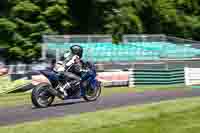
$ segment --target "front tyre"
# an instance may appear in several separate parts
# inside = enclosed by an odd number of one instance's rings
[[[98,99],[101,94],[101,84],[102,83],[98,82],[96,88],[87,87],[85,91],[85,96],[83,97],[84,99],[85,100],[89,102],[90,101],[94,101]]]
[[[48,88],[52,86],[50,85],[45,83],[41,83],[43,84],[40,84],[33,89],[31,96],[32,103],[35,107],[40,108],[44,108],[50,106],[54,100],[55,96],[53,96],[53,95],[49,93]]]

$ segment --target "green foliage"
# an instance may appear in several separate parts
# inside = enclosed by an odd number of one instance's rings
[[[15,60],[23,58],[24,54],[24,50],[23,52],[22,48],[18,47],[11,47],[9,50],[9,54],[11,59],[15,59]]]
[[[114,42],[120,42],[122,34],[138,34],[143,33],[148,34],[159,33],[169,34],[169,35],[200,40],[200,2],[197,0],[127,0],[72,0],[22,0],[2,0],[0,3],[1,6],[0,11],[0,46],[5,45],[9,46],[10,49],[7,54],[11,57],[17,56],[17,59],[31,59],[38,58],[40,55],[39,45],[42,41],[42,35],[47,34],[113,34]]]
[[[50,6],[46,9],[44,13],[43,13],[47,21],[50,25],[53,30],[58,31],[61,33],[66,33],[72,25],[70,22],[70,21],[67,20],[68,16],[68,10],[67,6],[63,5],[64,3],[63,4],[61,0],[60,1],[61,5],[57,4]]]
[[[42,35],[47,34],[54,34],[52,33],[62,34],[66,33],[72,25],[69,19],[68,9],[66,0],[24,0],[25,1],[17,0],[7,1],[8,9],[7,7],[8,12],[4,18],[0,18],[0,39],[1,45],[8,45],[9,49],[6,55],[9,60],[19,60],[26,61],[41,57],[40,56],[41,49],[40,44],[42,41]]]
[[[17,25],[13,22],[9,20],[6,18],[0,18],[0,42],[1,42],[0,46],[7,46],[11,44],[12,43],[12,39],[15,31],[17,29]]]
[[[12,8],[11,13],[13,14],[10,14],[14,16],[12,17],[16,17],[26,20],[31,20],[29,21],[33,20],[34,22],[35,17],[40,14],[40,8],[36,5],[32,3],[29,1],[22,1],[17,4],[17,5]]]
[[[14,32],[17,27],[17,25],[11,21],[6,18],[0,18],[0,31],[3,32],[1,31],[5,32],[3,31],[10,32]]]
[[[120,41],[120,36],[123,34],[128,34],[133,33],[131,34],[142,33],[143,31],[143,26],[142,22],[140,18],[137,14],[136,10],[133,6],[129,5],[130,3],[126,1],[127,2],[119,2],[113,1],[111,5],[115,5],[115,7],[110,10],[108,6],[109,11],[105,11],[105,16],[104,20],[105,26],[104,24],[105,32],[108,33],[109,33],[114,35],[114,40],[119,41]]]

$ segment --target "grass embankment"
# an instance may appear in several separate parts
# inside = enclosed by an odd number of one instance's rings
[[[9,77],[7,76],[0,76],[0,96],[6,93],[10,92],[14,90],[18,87],[22,85],[24,85],[30,82],[29,80],[24,80],[22,79],[14,81],[10,81]]]
[[[85,113],[78,115],[61,118],[52,119],[29,123],[12,126],[0,128],[0,132],[13,133],[13,132],[18,133],[34,133],[39,131],[41,133],[58,133],[62,132],[75,133],[114,133],[118,132],[123,133],[129,133],[133,132],[138,133],[199,133],[200,127],[200,98],[189,98],[189,99],[169,101],[165,102],[157,103],[146,105],[141,105],[137,106],[127,107],[90,113]]]
[[[148,91],[165,90],[189,90],[190,88],[183,85],[168,85],[166,86],[140,86],[133,88],[123,87],[105,88],[102,89],[102,96],[109,96],[114,94],[125,93],[130,93],[143,92]],[[8,94],[1,96],[0,97],[0,107],[16,106],[21,105],[27,104],[31,104],[31,100],[30,95],[29,93],[20,93],[16,94]]]

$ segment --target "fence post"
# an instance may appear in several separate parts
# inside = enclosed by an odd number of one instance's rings
[[[185,85],[190,85],[190,77],[189,72],[190,74],[190,69],[186,66],[185,68],[184,66],[185,79]]]
[[[135,69],[131,68],[127,71],[129,71],[129,85],[128,83],[129,87],[135,87],[134,76],[134,70]]]
[[[60,52],[60,51],[57,47],[56,49],[56,62],[60,61],[60,55],[61,57]]]

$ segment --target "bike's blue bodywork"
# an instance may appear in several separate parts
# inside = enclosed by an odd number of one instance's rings
[[[69,96],[65,97],[65,100],[70,99],[79,99],[85,96],[86,90],[85,92],[86,88],[84,88],[83,83],[83,82],[87,80],[92,87],[90,88],[96,89],[98,85],[98,80],[96,78],[97,74],[96,76],[96,70],[94,66],[93,65],[90,69],[90,71],[84,72],[81,77],[80,88],[80,95],[78,96]],[[43,70],[39,72],[44,75],[49,81],[51,84],[53,88],[57,88],[56,87],[59,83],[59,74],[55,72],[54,71],[49,69],[50,70]]]

